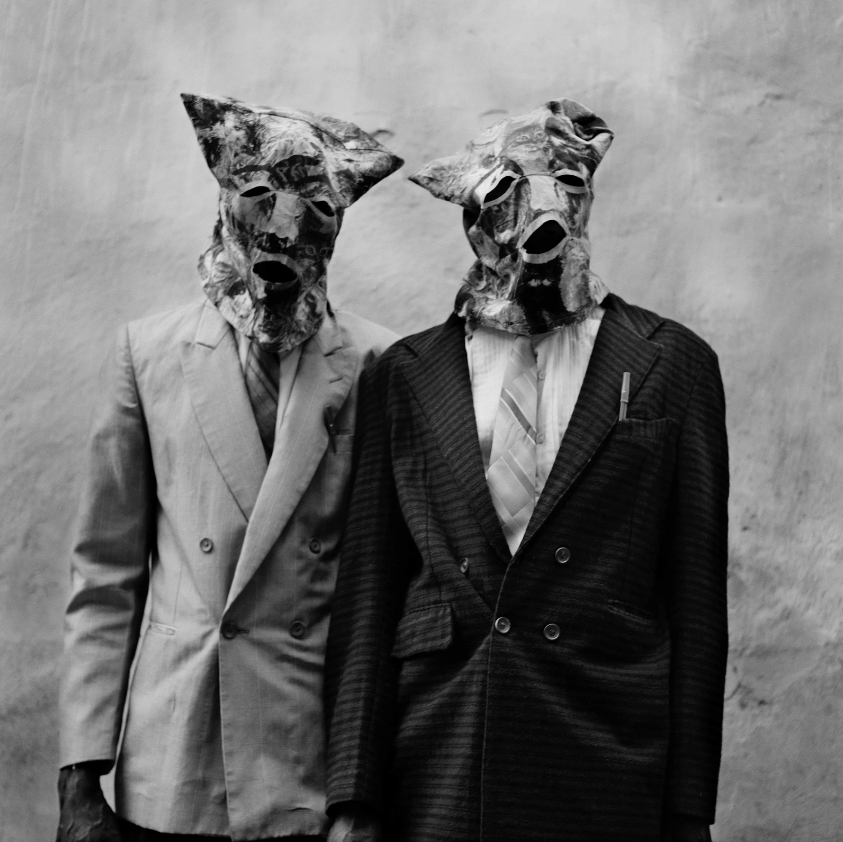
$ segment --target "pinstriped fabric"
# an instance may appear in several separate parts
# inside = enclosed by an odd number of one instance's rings
[[[498,411],[496,418],[487,478],[494,506],[500,520],[510,551],[514,554],[527,528],[536,500],[536,437],[538,390],[536,359],[529,336],[517,336],[514,342],[504,377]]]
[[[165,832],[258,840],[324,832],[324,721],[322,671],[332,595],[351,477],[358,374],[396,336],[370,323],[339,311],[328,316],[316,336],[305,345],[269,471],[248,397],[232,330],[212,305],[200,303],[134,322],[122,332],[94,418],[89,459],[72,562],[72,590],[66,617],[66,654],[61,696],[61,765],[114,757],[116,814],[140,826]],[[330,447],[323,416],[326,406],[334,410],[335,447]]]
[[[360,457],[334,605],[326,675],[330,722],[328,802],[363,801],[382,810],[390,838],[406,842],[442,840],[558,840],[562,827],[565,840],[659,840],[663,815],[678,811],[713,821],[717,790],[727,638],[726,589],[728,465],[722,388],[715,355],[689,330],[610,296],[578,402],[521,546],[511,561],[485,480],[467,373],[463,324],[457,320],[397,343],[361,380]],[[616,421],[623,371],[632,372],[628,420]],[[493,630],[497,615],[511,620],[507,635]],[[559,626],[558,638],[545,636],[548,624]],[[556,551],[564,546],[570,557],[560,564]]]

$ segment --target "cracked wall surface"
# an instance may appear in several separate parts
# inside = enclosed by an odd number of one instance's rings
[[[350,0],[116,3],[105,0],[4,0],[0,54],[2,237],[0,522],[0,842],[33,842],[53,837],[57,811],[55,794],[57,666],[77,482],[98,370],[117,324],[200,296],[195,260],[210,238],[217,194],[177,95],[184,90],[230,95],[254,102],[324,111],[358,123],[403,156],[408,164],[349,210],[328,275],[332,301],[406,333],[443,321],[472,256],[462,232],[459,209],[435,200],[405,179],[423,162],[459,148],[489,122],[560,96],[573,97],[599,112],[617,136],[597,174],[591,228],[594,269],[614,293],[690,325],[718,350],[726,386],[732,464],[730,601],[731,643],[719,809],[713,836],[723,842],[838,840],[843,803],[843,521],[843,445],[841,181],[841,6],[830,0],[713,0],[705,4],[610,0],[505,3],[500,0]]]

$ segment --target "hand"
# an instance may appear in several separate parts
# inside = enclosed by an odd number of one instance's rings
[[[348,804],[341,808],[330,830],[327,842],[381,842],[382,836],[380,824],[374,813],[361,805]]]
[[[669,838],[672,842],[712,842],[709,824],[704,820],[689,816],[674,814],[671,818],[671,834]]]
[[[94,762],[60,769],[58,786],[60,806],[60,816],[56,842],[122,842],[117,818],[105,800],[100,785],[99,779],[101,772],[100,763]]]

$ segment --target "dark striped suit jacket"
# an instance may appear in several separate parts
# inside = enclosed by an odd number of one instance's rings
[[[687,328],[610,296],[576,408],[521,547],[511,559],[488,492],[476,430],[461,320],[453,316],[443,325],[397,342],[361,379],[360,456],[330,630],[326,680],[330,723],[328,805],[363,801],[382,812],[390,840],[572,840],[658,840],[662,815],[677,811],[713,821],[720,758],[723,692],[727,649],[726,589],[728,465],[723,393],[716,355]],[[632,373],[628,419],[617,421],[623,372]],[[509,619],[509,632],[495,630],[500,616]]]

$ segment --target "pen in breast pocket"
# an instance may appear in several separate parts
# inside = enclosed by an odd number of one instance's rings
[[[627,408],[629,400],[630,380],[630,372],[624,372],[623,375],[620,401],[619,420],[622,421],[626,419],[627,415]]]

